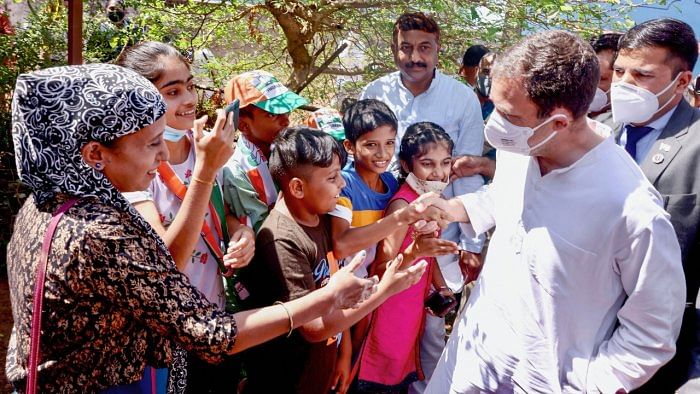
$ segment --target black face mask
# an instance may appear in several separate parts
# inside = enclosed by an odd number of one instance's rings
[[[116,23],[120,22],[124,19],[125,15],[125,11],[111,11],[106,14],[108,18],[111,22]]]
[[[491,78],[487,76],[479,75],[477,79],[477,84],[476,88],[479,93],[482,97],[489,97],[491,88]]]

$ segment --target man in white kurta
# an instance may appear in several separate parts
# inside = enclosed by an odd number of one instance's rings
[[[609,128],[584,117],[592,99],[599,72],[594,52],[579,38],[569,33],[553,31],[530,36],[499,59],[494,71],[493,98],[497,113],[485,128],[486,138],[500,148],[494,182],[477,193],[464,195],[449,201],[447,207],[455,218],[479,234],[496,226],[483,271],[453,332],[427,388],[426,393],[533,392],[561,393],[572,392],[626,392],[639,386],[673,356],[685,301],[685,287],[678,242],[660,197],[628,154],[609,137]],[[526,154],[513,153],[519,145],[516,133],[529,128],[531,132],[524,140]]]

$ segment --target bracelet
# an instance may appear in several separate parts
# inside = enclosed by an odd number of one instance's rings
[[[294,328],[292,315],[288,309],[284,304],[284,303],[280,301],[276,301],[275,303],[274,301],[274,305],[280,305],[285,311],[288,317],[289,321],[290,328],[286,338],[290,337],[292,333]]]
[[[212,182],[208,182],[201,179],[197,177],[193,176],[192,179],[194,182],[198,182],[198,183],[206,185],[211,186],[213,187],[214,183],[212,180]]]

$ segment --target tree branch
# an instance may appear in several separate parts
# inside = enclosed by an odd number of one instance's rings
[[[340,0],[336,1],[328,1],[329,9],[332,9],[332,12],[339,10],[346,9],[363,9],[380,8],[384,8],[394,6],[404,5],[408,2],[402,1],[347,1]]]
[[[348,43],[344,43],[332,53],[326,61],[314,70],[310,76],[296,89],[296,93],[299,93],[330,65],[329,64],[333,61],[348,47]]]
[[[275,19],[281,28],[287,41],[287,50],[292,60],[292,75],[287,84],[293,91],[306,80],[312,65],[312,58],[306,45],[310,42],[316,32],[311,28],[306,29],[295,17],[294,13],[294,9],[290,10],[281,7],[272,0],[265,0],[266,8]]]
[[[322,71],[323,75],[324,74],[340,76],[360,76],[366,74],[366,68],[358,69],[359,68],[352,69],[348,69],[333,67],[329,67]],[[376,72],[382,74],[386,74],[397,70],[384,67],[383,69],[377,69]]]

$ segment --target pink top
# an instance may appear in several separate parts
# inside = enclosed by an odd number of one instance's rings
[[[425,259],[429,264],[419,282],[404,291],[389,298],[373,312],[367,337],[360,353],[358,377],[360,390],[369,389],[400,390],[416,380],[424,378],[420,367],[419,346],[423,323],[425,318],[424,302],[430,287],[431,269],[436,260],[432,257],[415,259],[412,264]],[[403,184],[389,202],[400,199],[410,203],[419,196],[408,184]],[[403,252],[413,240],[413,228],[409,227],[399,251]]]

